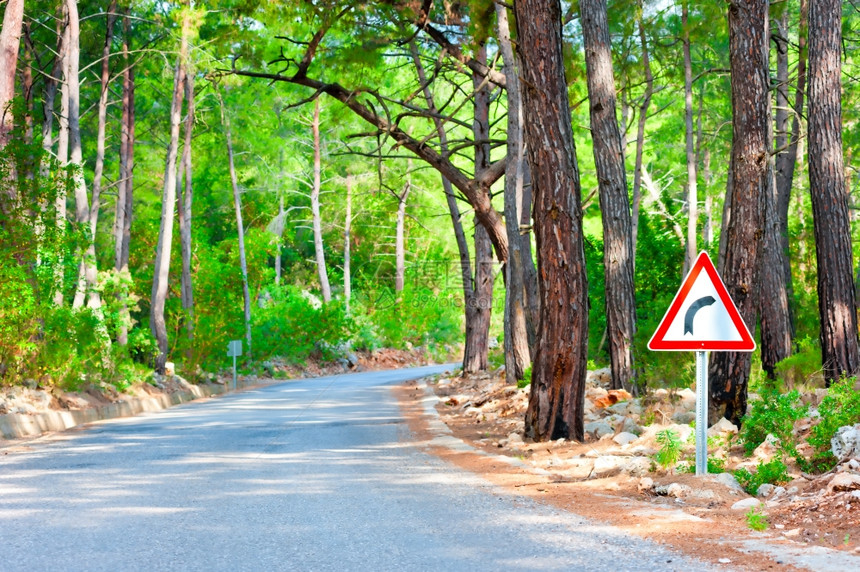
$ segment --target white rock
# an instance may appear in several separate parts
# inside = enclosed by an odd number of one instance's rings
[[[632,433],[624,431],[614,436],[613,441],[622,446],[630,443],[638,438],[638,436]]]
[[[688,425],[695,420],[695,411],[680,411],[672,414],[672,421],[679,424],[684,424]]]
[[[651,459],[644,457],[627,457],[627,461],[621,468],[622,472],[626,473],[632,476],[637,477],[645,475],[650,472],[651,464]]]
[[[608,368],[604,368],[592,371],[589,371],[587,375],[587,383],[591,383],[599,386],[608,387],[611,385],[611,370]]]
[[[638,486],[638,491],[641,493],[650,492],[654,487],[654,482],[652,478],[648,477],[644,477],[639,480]]]
[[[165,375],[175,375],[175,364],[172,362],[166,362],[165,365]]]
[[[721,418],[720,420],[708,429],[708,436],[715,436],[720,435],[724,433],[738,433],[738,427],[729,421],[725,418]]]
[[[522,437],[519,433],[513,432],[508,435],[507,439],[510,444],[517,443],[524,443]]]
[[[696,401],[696,396],[695,392],[688,388],[686,388],[681,390],[676,394],[679,398],[679,405],[684,409],[688,411],[695,411]]]
[[[584,425],[584,429],[585,433],[592,435],[594,438],[599,439],[605,435],[610,435],[615,433],[613,427],[605,421],[593,421],[595,422],[588,423]]]
[[[713,476],[713,480],[718,483],[719,483],[733,491],[738,492],[745,492],[741,486],[738,482],[736,478],[730,473],[720,473]]]
[[[629,458],[609,455],[598,456],[595,460],[592,474],[592,478],[598,478],[608,476],[621,472],[622,468],[629,460]]]
[[[754,451],[754,457],[764,462],[768,462],[774,458],[778,454],[780,441],[773,434],[768,434],[765,439]]]
[[[844,426],[839,428],[831,440],[831,452],[840,462],[852,458],[860,457],[860,424],[852,426]]]
[[[689,495],[692,491],[690,486],[678,483],[670,483],[672,484],[658,486],[654,488],[655,493],[662,496],[667,496],[677,498],[683,498]]]
[[[760,485],[756,493],[756,497],[768,497],[775,490],[775,486],[769,483],[764,483]]]
[[[748,498],[735,502],[731,507],[732,510],[748,510],[755,507],[759,507],[760,501],[755,498]]]
[[[832,492],[847,491],[851,491],[860,489],[860,475],[843,471],[842,473],[838,473],[833,477],[828,485],[828,490]]]
[[[783,536],[788,537],[794,537],[799,536],[801,532],[801,528],[796,528],[791,530],[790,530],[783,533]]]

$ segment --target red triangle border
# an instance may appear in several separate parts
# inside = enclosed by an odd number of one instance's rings
[[[702,251],[681,286],[660,324],[648,344],[648,348],[653,351],[735,351],[750,352],[755,350],[756,344],[749,330],[741,317],[722,280],[719,276],[707,252]],[[702,270],[707,273],[721,301],[728,312],[729,316],[742,339],[737,341],[711,340],[667,341],[664,337],[684,303],[692,287]]]

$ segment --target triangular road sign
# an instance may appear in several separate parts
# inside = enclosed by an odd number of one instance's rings
[[[648,345],[649,349],[655,351],[754,351],[756,344],[707,253],[703,251],[684,280],[681,287]]]

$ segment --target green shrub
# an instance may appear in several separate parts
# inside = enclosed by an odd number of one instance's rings
[[[776,389],[768,388],[761,388],[760,399],[750,403],[749,412],[744,416],[739,436],[747,454],[751,454],[765,439],[768,434],[772,434],[780,440],[780,445],[787,454],[795,455],[794,438],[792,433],[794,422],[806,416],[808,412],[808,407],[800,403],[800,394],[796,389],[782,395]]]
[[[809,466],[804,468],[818,472],[828,470],[834,466],[837,461],[830,452],[831,440],[840,427],[860,423],[860,393],[854,389],[856,381],[854,377],[842,379],[832,384],[828,389],[828,393],[822,400],[818,408],[820,420],[812,429],[808,441],[816,451]]]
[[[759,506],[752,508],[745,514],[748,528],[758,531],[763,531],[767,529],[769,525],[767,517],[763,512],[763,505],[759,503]]]
[[[785,388],[797,388],[807,384],[822,368],[820,347],[816,339],[806,336],[796,342],[797,347],[794,354],[776,364],[775,369],[778,377],[784,380]]]
[[[756,470],[753,474],[746,468],[737,469],[734,473],[735,477],[747,493],[754,496],[761,485],[767,483],[776,485],[787,484],[790,480],[786,466],[781,458],[776,458],[768,462],[761,462],[756,466]]]

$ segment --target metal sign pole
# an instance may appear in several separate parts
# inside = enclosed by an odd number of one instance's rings
[[[695,430],[696,438],[696,475],[699,476],[707,474],[707,428],[708,406],[708,352],[704,351],[696,351],[696,384],[697,397],[696,404],[696,426]]]
[[[234,392],[237,388],[237,357],[235,353],[233,355],[233,386]]]

